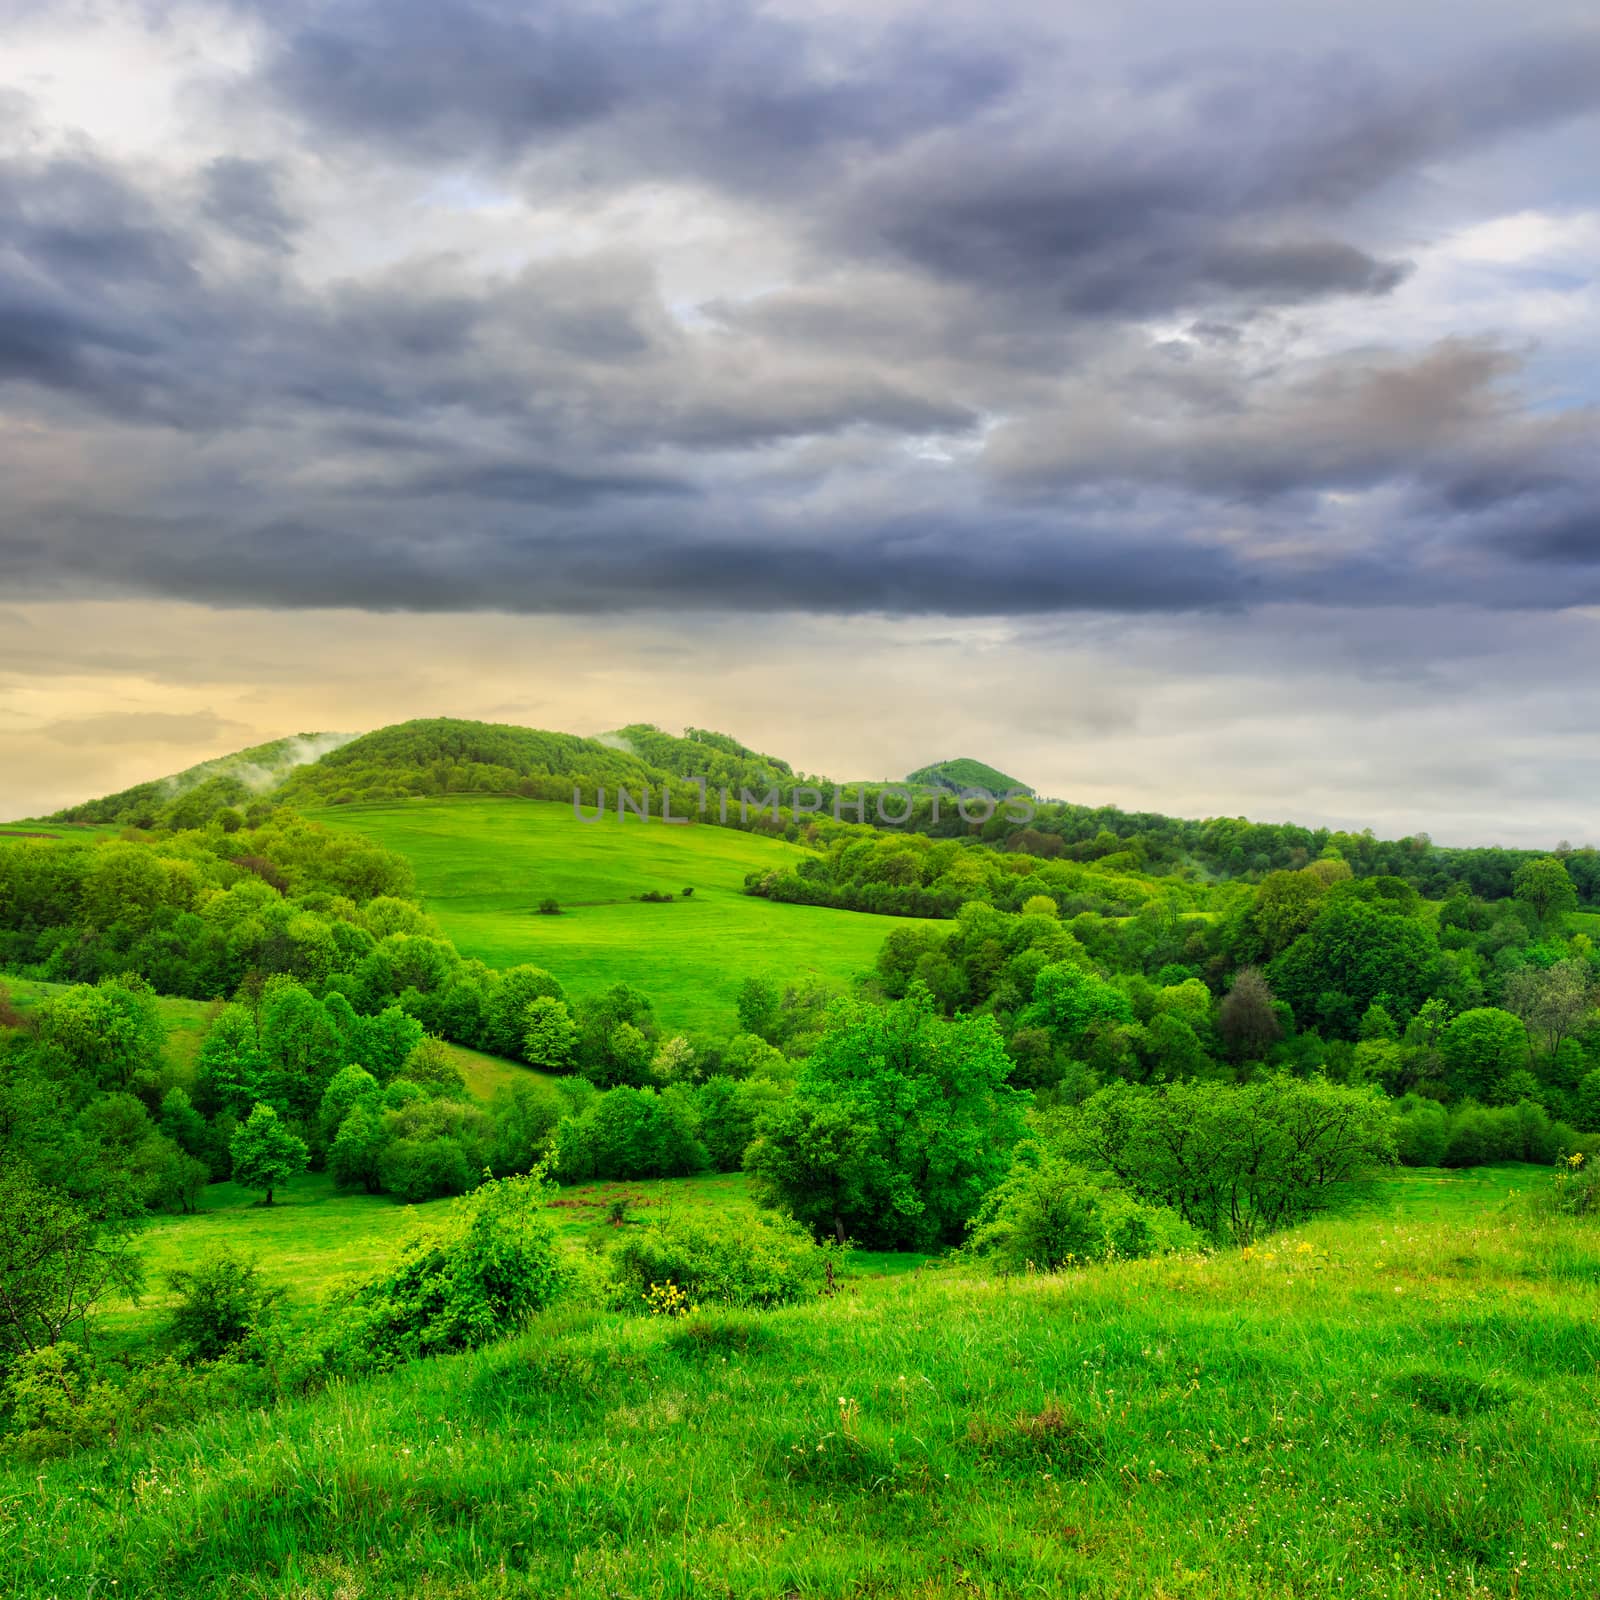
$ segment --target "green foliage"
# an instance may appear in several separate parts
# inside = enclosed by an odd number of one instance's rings
[[[41,1041],[61,1051],[76,1072],[101,1089],[125,1089],[160,1066],[166,1034],[149,984],[135,975],[103,979],[96,985],[78,985],[39,1007],[38,1024]]]
[[[563,988],[551,973],[540,967],[523,963],[501,973],[490,991],[484,1019],[483,1046],[491,1052],[513,1058],[522,1059],[527,1036],[529,1006],[542,999],[564,1000]]]
[[[979,792],[998,798],[1011,794],[1033,795],[1030,787],[994,768],[972,758],[958,758],[925,766],[908,775],[905,781],[909,784],[924,785],[958,795]]]
[[[1019,1147],[1017,1164],[971,1219],[968,1249],[975,1256],[991,1261],[1001,1272],[1051,1271],[1108,1260],[1131,1259],[1200,1247],[1202,1237],[1172,1209],[1143,1202],[1103,1175],[1095,1175],[1034,1144]]]
[[[328,1358],[336,1368],[359,1370],[475,1347],[513,1332],[555,1301],[565,1279],[555,1232],[542,1210],[543,1184],[538,1175],[490,1181],[456,1204],[445,1218],[406,1245],[396,1264],[351,1290],[327,1344]]]
[[[1101,1091],[1063,1122],[1063,1150],[1110,1170],[1132,1193],[1174,1210],[1213,1241],[1242,1243],[1300,1222],[1340,1203],[1355,1187],[1395,1160],[1393,1121],[1387,1101],[1374,1090],[1277,1077],[1237,1087],[1214,1084],[1168,1084],[1152,1091],[1126,1085]]]
[[[1576,908],[1578,895],[1565,863],[1557,857],[1544,857],[1524,863],[1514,874],[1513,891],[1517,899],[1528,905],[1541,924],[1551,921]]]
[[[746,1160],[763,1202],[788,1212],[815,1231],[883,1248],[929,1248],[959,1240],[966,1222],[1008,1167],[1011,1149],[1021,1134],[1024,1097],[1006,1083],[1012,1065],[989,1018],[947,1021],[934,1014],[925,990],[884,1009],[844,1004],[797,1076],[795,1094],[763,1119]]]
[[[550,996],[541,996],[530,1001],[524,1009],[524,1030],[520,1055],[531,1066],[553,1074],[571,1071],[576,1062],[579,1040],[578,1030],[564,1001]]]
[[[462,1099],[466,1094],[466,1081],[447,1044],[439,1038],[426,1035],[410,1052],[400,1070],[399,1077],[417,1084],[432,1098]]]
[[[142,1268],[133,1248],[132,1217],[110,1194],[98,1210],[38,1181],[32,1173],[0,1151],[0,1369],[19,1353],[54,1346],[71,1333],[80,1333],[105,1300],[116,1294],[137,1294]]]
[[[360,1188],[369,1193],[379,1193],[383,1187],[381,1162],[388,1139],[381,1117],[370,1100],[362,1100],[351,1107],[341,1120],[327,1153],[327,1167],[338,1187],[347,1189]]]
[[[170,1270],[165,1281],[178,1299],[171,1312],[171,1336],[187,1361],[216,1360],[264,1328],[274,1316],[285,1291],[266,1282],[257,1263],[225,1249],[213,1249],[202,1256],[193,1266]]]
[[[239,1125],[230,1142],[234,1181],[246,1188],[264,1191],[266,1205],[273,1205],[273,1193],[306,1168],[309,1154],[306,1144],[281,1123],[276,1111],[269,1105],[258,1103],[246,1120]]]
[[[1440,965],[1436,935],[1427,923],[1392,908],[1393,902],[1365,900],[1337,891],[1331,893],[1308,930],[1271,964],[1268,974],[1274,992],[1289,1003],[1301,1027],[1317,1026],[1336,1037],[1354,1039],[1363,1013],[1377,1001],[1410,1017],[1430,994]]]
[[[653,1286],[671,1286],[693,1303],[768,1308],[791,1304],[817,1295],[826,1285],[828,1261],[840,1264],[842,1256],[835,1246],[818,1247],[801,1227],[784,1219],[737,1219],[700,1213],[671,1216],[645,1226],[625,1228],[607,1255],[618,1308],[642,1311]]]
[[[707,1169],[710,1160],[698,1137],[694,1104],[685,1091],[676,1088],[665,1092],[623,1085],[593,1097],[582,1112],[562,1118],[556,1133],[557,1173],[564,1183],[591,1178],[672,1178]]]
[[[1525,1029],[1517,1017],[1497,1008],[1485,1007],[1471,1009],[1454,1018],[1442,1031],[1438,1048],[1453,1092],[1460,1097],[1492,1098],[1501,1080],[1528,1063],[1528,1044]]]

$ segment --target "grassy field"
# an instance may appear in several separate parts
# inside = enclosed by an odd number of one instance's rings
[[[1600,1399],[1600,1229],[1531,1216],[1522,1193],[1544,1175],[1503,1169],[1469,1175],[1401,1174],[1379,1212],[1306,1226],[1250,1252],[1136,1263],[1003,1282],[956,1268],[852,1282],[840,1296],[779,1313],[702,1315],[685,1321],[558,1309],[516,1340],[264,1413],[237,1413],[91,1455],[0,1471],[0,1592],[19,1596],[490,1597],[1068,1596],[1286,1600],[1313,1597],[1591,1596],[1600,1591],[1600,1464],[1591,1423]]]
[[[389,1197],[337,1190],[327,1174],[303,1174],[278,1191],[272,1208],[260,1206],[258,1194],[227,1182],[207,1187],[196,1215],[153,1217],[139,1239],[148,1283],[137,1303],[120,1302],[106,1314],[105,1329],[112,1338],[132,1343],[159,1333],[173,1298],[164,1286],[167,1272],[223,1245],[257,1259],[269,1280],[286,1291],[285,1313],[295,1321],[314,1318],[318,1302],[338,1284],[386,1265],[411,1232],[436,1216],[450,1201],[407,1206]],[[632,1222],[708,1209],[736,1215],[758,1212],[743,1174],[721,1174],[674,1180],[587,1183],[563,1188],[547,1208],[564,1240],[581,1248],[601,1247],[616,1236],[609,1216],[614,1201],[625,1201]],[[913,1270],[929,1258],[910,1254],[858,1253],[853,1272],[866,1280]]]
[[[578,994],[624,979],[650,995],[666,1028],[727,1033],[735,1027],[734,999],[741,980],[754,974],[788,984],[813,975],[846,985],[871,965],[896,920],[829,909],[777,904],[742,894],[745,874],[788,864],[806,854],[796,846],[727,829],[608,818],[590,825],[577,821],[569,805],[502,799],[463,798],[334,808],[308,813],[326,825],[363,833],[412,860],[425,906],[462,951],[500,968],[529,961],[546,967]],[[664,891],[676,897],[671,904],[645,904],[633,898],[643,891]],[[536,908],[548,896],[561,903],[561,916],[541,916]]]

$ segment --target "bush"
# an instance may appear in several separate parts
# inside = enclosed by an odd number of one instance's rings
[[[1450,1118],[1444,1107],[1436,1101],[1413,1095],[1405,1098],[1396,1109],[1394,1128],[1397,1158],[1401,1164],[1413,1167],[1437,1167],[1441,1164],[1450,1140]]]
[[[667,1218],[641,1229],[627,1231],[609,1252],[614,1303],[621,1308],[639,1310],[647,1304],[652,1286],[674,1285],[693,1304],[717,1303],[745,1307],[772,1307],[794,1303],[820,1293],[827,1283],[829,1261],[840,1261],[838,1247],[814,1245],[804,1229],[792,1222],[747,1216],[729,1217],[706,1212]]]
[[[1592,1216],[1600,1212],[1600,1161],[1590,1160],[1583,1152],[1574,1152],[1556,1161],[1552,1186],[1542,1198],[1540,1208],[1560,1215]]]
[[[214,1360],[242,1343],[272,1319],[284,1290],[266,1285],[256,1264],[223,1249],[216,1249],[203,1256],[194,1267],[169,1271],[167,1285],[180,1297],[171,1317],[171,1331],[186,1360]]]
[[[539,915],[552,916],[561,914],[561,908],[558,901],[553,897],[546,897],[541,900],[538,907]]]
[[[1174,1083],[1155,1091],[1127,1085],[1100,1091],[1065,1123],[1066,1152],[1112,1172],[1137,1196],[1174,1209],[1214,1241],[1244,1243],[1259,1235],[1296,1224],[1347,1199],[1375,1170],[1394,1162],[1394,1121],[1388,1101],[1375,1090],[1278,1077],[1240,1086]]]
[[[411,1359],[471,1348],[514,1332],[558,1297],[566,1277],[553,1226],[543,1211],[544,1185],[542,1174],[491,1181],[452,1208],[444,1223],[411,1239],[394,1266],[350,1291],[323,1348],[330,1365],[345,1370],[389,1367]]]
[[[1048,1271],[1100,1261],[1137,1258],[1200,1247],[1202,1237],[1171,1208],[1144,1203],[1118,1185],[1031,1145],[1023,1148],[1011,1173],[986,1201],[972,1222],[968,1248],[976,1255],[989,1258],[1001,1272]]]
[[[1596,1142],[1592,1136],[1583,1136],[1564,1123],[1552,1120],[1543,1106],[1529,1099],[1511,1106],[1487,1108],[1468,1102],[1457,1109],[1451,1121],[1449,1139],[1440,1162],[1442,1166],[1460,1168],[1500,1162],[1526,1162],[1547,1165],[1568,1152],[1592,1147]]]
[[[377,1172],[381,1188],[408,1203],[464,1193],[471,1187],[475,1176],[461,1142],[445,1134],[419,1138],[397,1138],[383,1148],[377,1162]]]

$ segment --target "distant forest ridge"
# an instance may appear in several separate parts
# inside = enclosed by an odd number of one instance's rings
[[[987,820],[965,820],[947,800],[952,793],[1001,795],[1030,787],[971,757],[936,763],[910,774],[904,785],[843,783],[797,772],[791,764],[719,732],[690,728],[678,737],[650,724],[633,724],[595,738],[501,724],[438,718],[409,721],[361,735],[301,734],[199,765],[179,774],[63,810],[52,820],[156,828],[198,828],[223,811],[258,815],[277,806],[302,809],[458,794],[499,794],[597,805],[601,789],[614,809],[619,790],[650,791],[653,807],[669,797],[676,815],[697,815],[701,777],[712,795],[725,788],[734,800],[725,823],[813,843],[854,821],[860,796],[868,829],[972,840],[987,846],[1145,874],[1208,881],[1250,879],[1337,855],[1359,876],[1397,876],[1436,899],[1461,888],[1488,900],[1508,897],[1517,867],[1543,852],[1495,847],[1438,847],[1423,833],[1391,841],[1356,832],[1228,817],[1197,820],[1060,801],[1037,801],[1033,818],[1022,824],[1012,809],[999,806]],[[804,784],[820,795],[820,816],[737,808],[741,790],[758,797]],[[1585,904],[1600,904],[1600,858],[1594,850],[1557,847]],[[876,796],[897,787],[919,791],[904,822],[901,803],[889,806],[892,825],[878,819]],[[706,820],[720,820],[714,797]]]

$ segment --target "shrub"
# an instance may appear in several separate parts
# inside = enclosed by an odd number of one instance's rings
[[[348,1370],[391,1366],[406,1360],[475,1347],[515,1331],[556,1299],[566,1280],[554,1229],[543,1211],[543,1174],[491,1181],[454,1206],[443,1223],[411,1239],[393,1267],[351,1290],[324,1346],[330,1364]]]
[[[1173,1083],[1154,1091],[1127,1085],[1098,1092],[1064,1125],[1069,1151],[1113,1172],[1134,1194],[1174,1209],[1213,1240],[1243,1242],[1332,1208],[1375,1171],[1394,1160],[1395,1138],[1389,1102],[1375,1090],[1278,1077],[1243,1086]]]
[[[815,1246],[803,1228],[787,1220],[724,1216],[703,1212],[661,1220],[641,1229],[628,1230],[611,1249],[609,1257],[614,1286],[613,1302],[622,1308],[640,1310],[647,1304],[653,1286],[673,1285],[690,1302],[699,1305],[710,1303],[747,1307],[770,1307],[794,1303],[820,1293],[827,1282],[828,1261],[840,1259],[836,1245]]]
[[[171,1332],[187,1360],[213,1360],[242,1343],[270,1321],[283,1295],[282,1289],[268,1286],[262,1279],[257,1265],[221,1248],[205,1254],[194,1267],[169,1271],[167,1285],[180,1297],[171,1317]]]
[[[1413,1095],[1405,1098],[1396,1109],[1394,1128],[1397,1158],[1401,1164],[1414,1167],[1435,1167],[1441,1164],[1450,1140],[1450,1118],[1444,1107],[1436,1101]]]
[[[545,897],[540,902],[538,908],[539,915],[552,916],[561,914],[561,908],[558,901],[553,897]]]
[[[397,1137],[383,1148],[376,1164],[381,1189],[410,1204],[444,1196],[464,1194],[472,1185],[474,1174],[462,1144],[448,1135],[439,1134],[420,1138]]]
[[[1010,1174],[985,1202],[971,1224],[970,1251],[990,1259],[1003,1272],[1056,1271],[1064,1267],[1107,1260],[1135,1258],[1200,1247],[1202,1237],[1171,1208],[1144,1203],[1116,1184],[1032,1146],[1025,1146]]]
[[[1590,1160],[1583,1152],[1574,1152],[1556,1161],[1552,1186],[1543,1198],[1541,1208],[1563,1215],[1591,1216],[1600,1211],[1600,1161]]]

